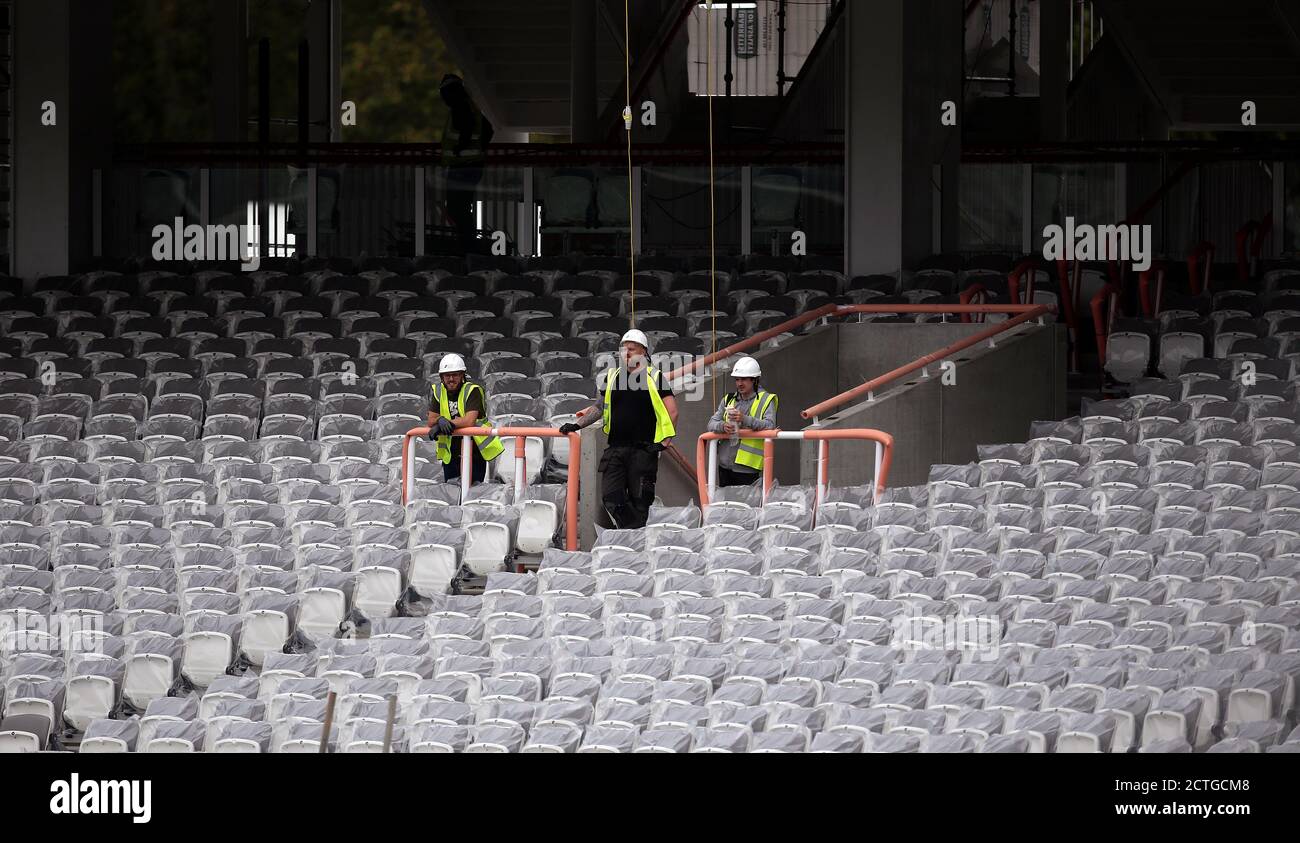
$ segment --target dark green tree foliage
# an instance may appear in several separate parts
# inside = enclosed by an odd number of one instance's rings
[[[192,0],[116,0],[114,8],[113,49],[115,100],[115,139],[122,143],[201,142],[212,138],[211,4]],[[420,0],[346,0],[342,5],[341,99],[356,103],[357,125],[343,127],[341,141],[438,143],[447,114],[437,91],[442,74],[456,71]],[[244,140],[256,141],[258,104],[258,42],[269,37],[271,141],[290,142],[297,140],[298,80],[298,44],[307,35],[308,0],[250,0],[245,89],[248,118]]]
[[[445,72],[458,72],[420,0],[347,0],[343,6],[343,26],[341,79],[343,100],[352,100],[357,106],[357,126],[342,128],[343,141],[438,143],[448,114],[438,94],[438,85]]]

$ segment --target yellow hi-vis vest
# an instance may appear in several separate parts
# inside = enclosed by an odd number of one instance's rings
[[[764,460],[764,440],[755,438],[740,439],[735,460],[737,465],[748,467],[758,471],[762,471]],[[748,410],[745,414],[754,418],[762,418],[766,413],[769,406],[777,402],[776,394],[758,390],[755,395]],[[727,408],[735,406],[737,402],[737,397],[734,393],[728,395]]]
[[[647,367],[646,373],[647,385],[656,419],[654,444],[657,444],[675,435],[675,429],[658,390],[654,385],[659,373],[652,367]],[[623,368],[619,367],[608,371],[603,408],[603,430],[608,435],[610,431],[612,411],[612,393],[614,384]]]
[[[473,439],[482,457],[489,461],[495,459],[505,449],[497,436],[474,436]],[[452,457],[452,436],[437,436],[436,441],[436,455],[440,462],[449,464]],[[438,401],[440,416],[451,419],[447,390],[439,383],[434,383],[431,388]],[[474,390],[482,390],[479,385],[465,380],[461,388],[459,399],[462,409]],[[477,426],[490,427],[491,423],[486,416],[476,421]],[[484,403],[486,410],[486,397]]]

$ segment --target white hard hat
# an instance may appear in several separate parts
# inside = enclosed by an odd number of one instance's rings
[[[438,370],[440,375],[449,373],[466,372],[467,368],[464,360],[460,355],[453,353],[446,353],[440,360]]]
[[[731,371],[731,376],[734,377],[756,378],[761,376],[761,369],[758,361],[751,357],[742,357],[736,362]]]
[[[631,329],[622,336],[620,343],[633,342],[649,349],[649,343],[647,337],[642,331],[635,329]]]

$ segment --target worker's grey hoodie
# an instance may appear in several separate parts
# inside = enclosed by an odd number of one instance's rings
[[[761,417],[752,417],[747,414],[753,401],[752,397],[748,400],[737,398],[736,405],[744,414],[739,428],[745,430],[771,430],[776,428],[777,400],[768,405],[766,413]],[[739,448],[739,437],[720,440],[718,444],[718,465],[732,471],[756,473],[749,467],[736,465],[736,458]],[[722,433],[725,420],[725,412],[729,400],[737,394],[733,392],[725,395],[708,423],[707,429],[711,432]],[[767,391],[760,388],[757,393],[758,397],[765,399]]]

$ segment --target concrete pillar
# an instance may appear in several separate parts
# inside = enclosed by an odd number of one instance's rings
[[[339,140],[340,104],[342,100],[340,76],[341,16],[341,0],[324,0],[311,4],[307,12],[307,29],[310,48],[309,65],[310,69],[309,118],[312,125],[310,135],[312,142],[330,142]]]
[[[596,85],[597,73],[596,52],[597,8],[593,0],[570,0],[570,118],[571,138],[574,143],[592,143],[597,141],[597,102]]]
[[[896,271],[902,265],[902,222],[904,137],[902,119],[904,90],[903,37],[904,10],[902,0],[882,0],[870,5],[847,3],[843,14],[845,62],[846,129],[845,134],[845,223],[844,244],[847,276]]]
[[[247,0],[210,0],[212,12],[212,29],[210,43],[211,68],[212,140],[216,142],[241,142],[249,139],[246,81],[248,63],[247,44]]]
[[[890,272],[913,265],[932,252],[933,204],[941,200],[942,241],[946,250],[956,247],[956,207],[961,126],[943,126],[941,119],[945,100],[961,108],[961,10],[959,5],[935,0],[881,0],[871,4],[847,4],[844,14],[846,62],[845,246],[846,270],[850,275]],[[943,189],[938,199],[931,185],[934,164],[942,165]]]
[[[113,93],[114,79],[112,56],[113,0],[79,1],[70,32],[70,100],[72,107],[69,114],[70,146],[69,249],[70,271],[77,272],[90,263],[94,252],[94,171],[100,171],[105,182],[112,170],[114,107]]]
[[[1073,0],[1039,0],[1040,54],[1040,126],[1041,140],[1045,142],[1066,140],[1066,110],[1069,75],[1070,5]]]
[[[14,243],[13,262],[15,275],[25,278],[67,274],[69,268],[70,152],[72,117],[70,47],[70,0],[50,0],[44,3],[14,3],[14,45],[13,184],[12,195]]]
[[[582,434],[581,460],[579,466],[569,465],[569,471],[579,470],[580,474],[579,523],[579,547],[588,551],[595,543],[598,527],[603,528],[610,523],[604,508],[601,490],[601,475],[599,471],[599,462],[607,443],[607,438],[599,425],[593,425]],[[660,479],[665,474],[663,462],[667,459],[661,456]]]

